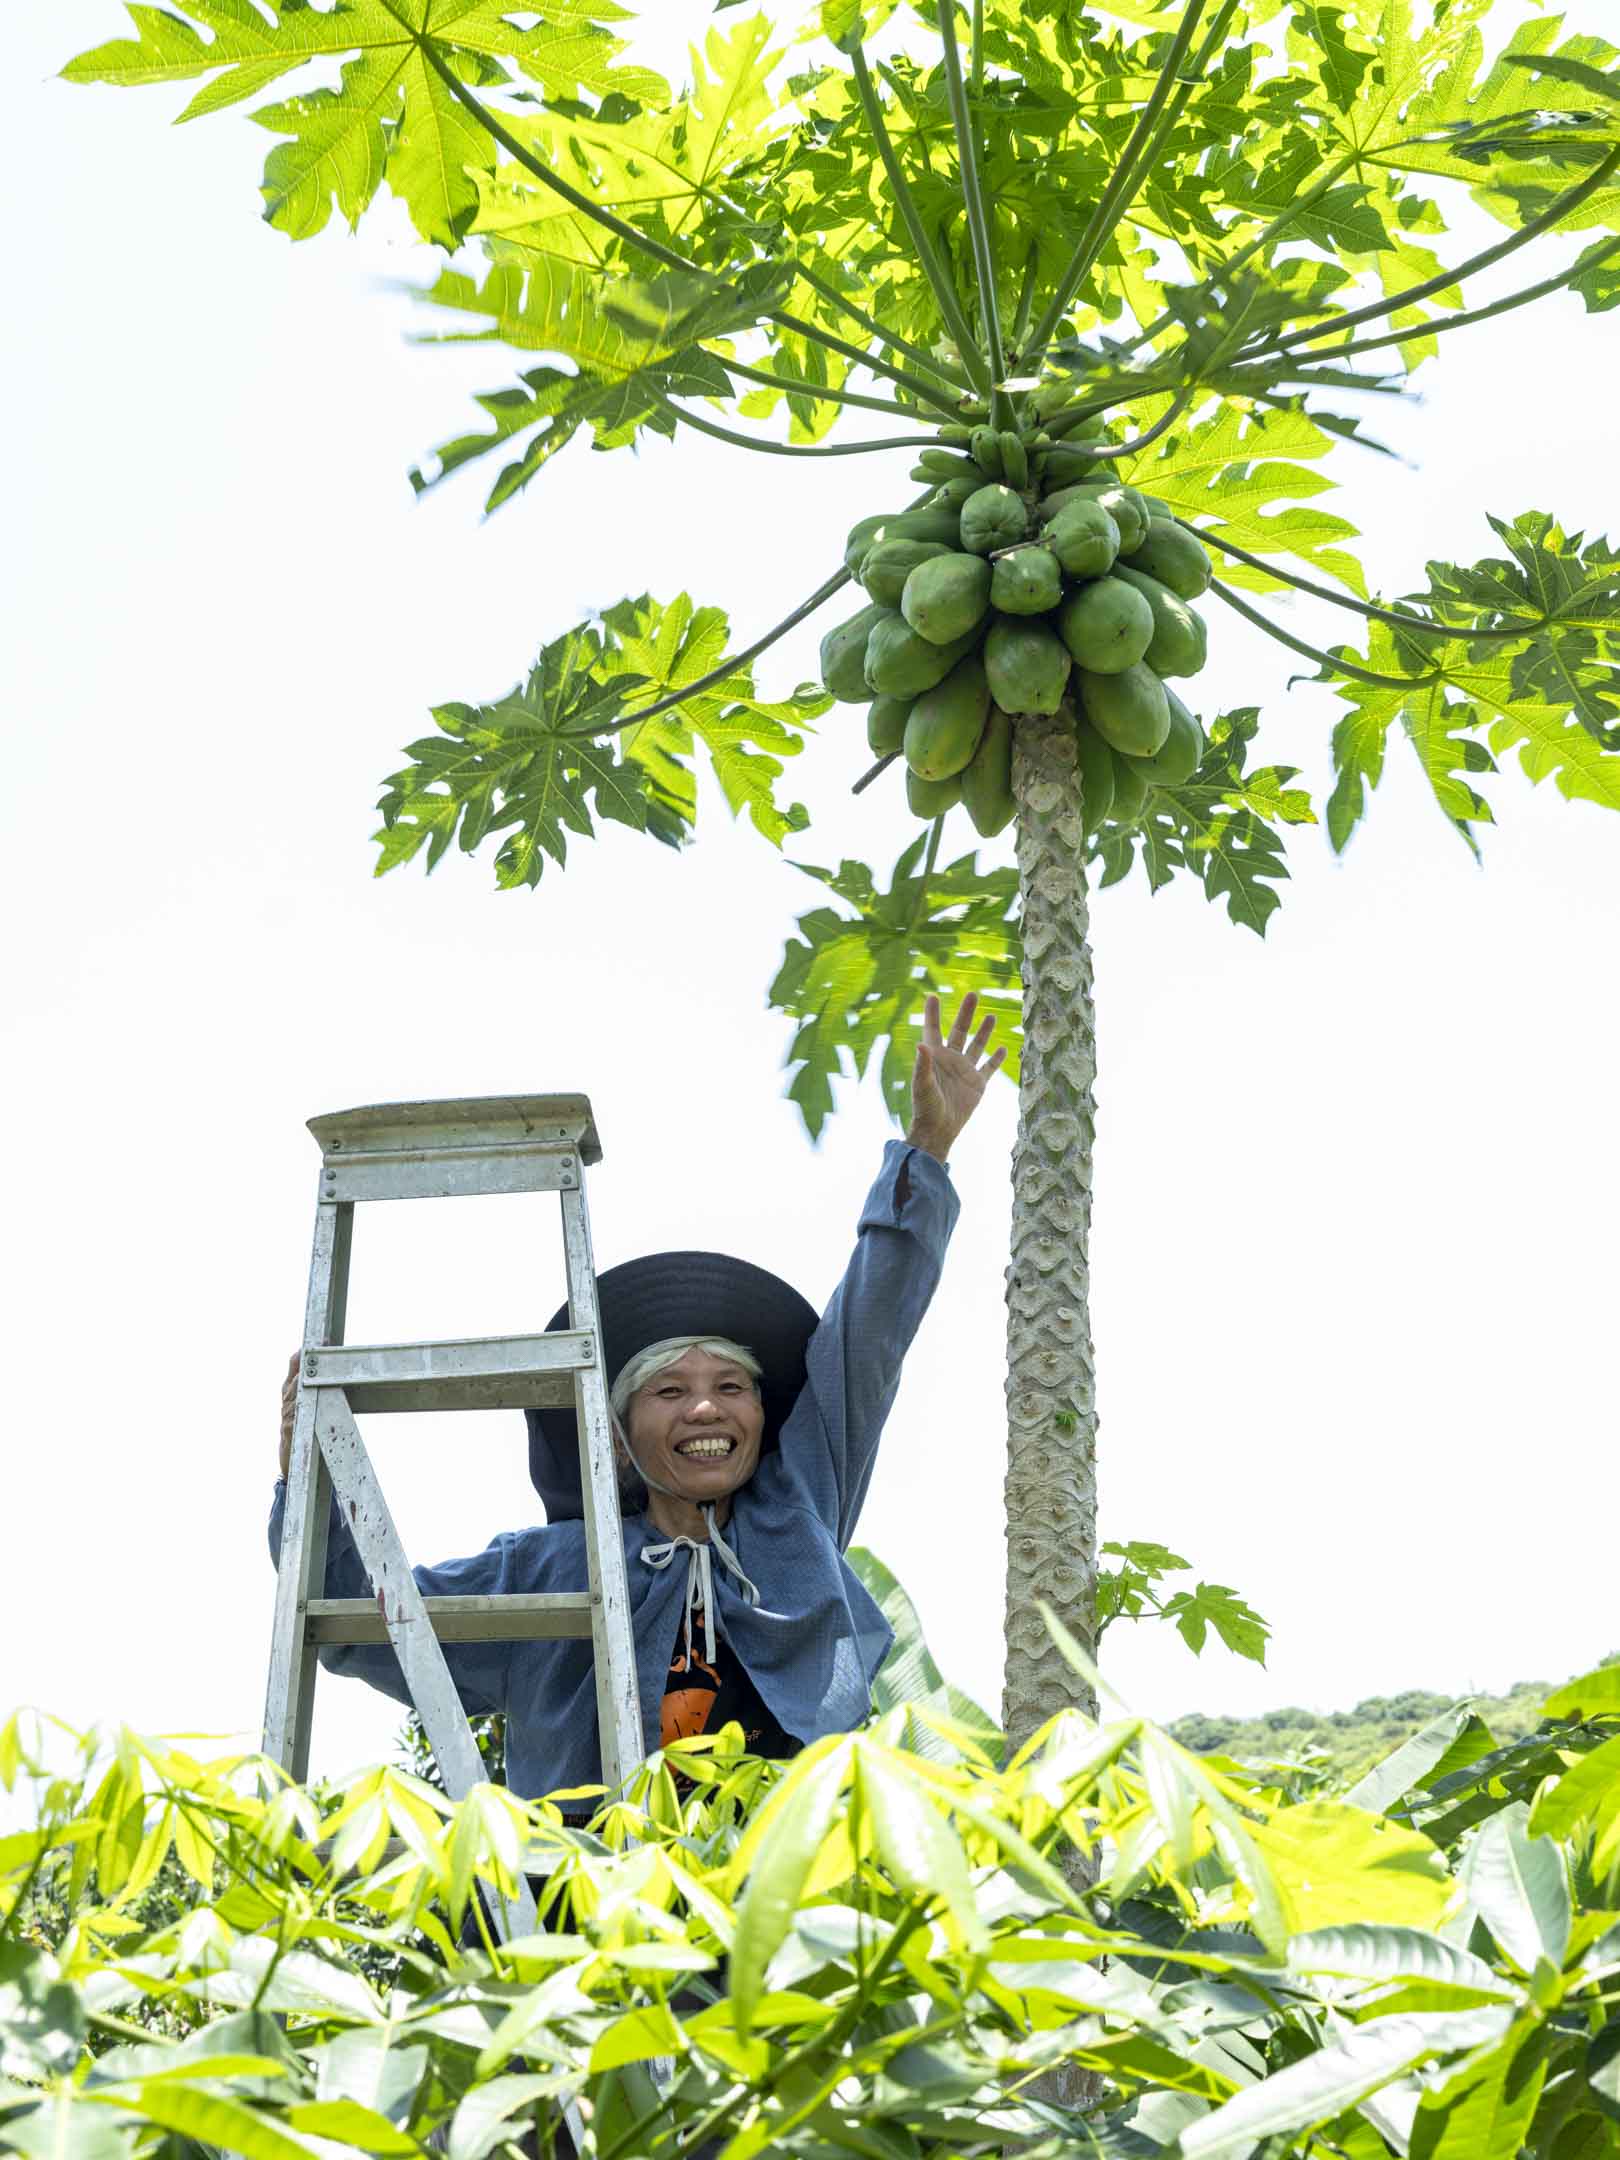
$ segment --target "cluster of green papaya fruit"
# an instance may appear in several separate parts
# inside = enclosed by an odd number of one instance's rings
[[[1206,748],[1202,727],[1165,679],[1195,674],[1206,660],[1206,625],[1189,604],[1209,587],[1212,566],[1202,545],[1161,503],[1117,482],[1092,449],[1101,437],[1053,441],[1037,424],[1016,431],[982,426],[943,429],[939,447],[924,450],[911,476],[934,484],[932,494],[908,510],[863,518],[850,530],[844,558],[870,603],[822,639],[821,676],[834,698],[868,705],[868,740],[876,754],[904,753],[909,807],[929,820],[961,801],[981,835],[992,836],[1012,821],[1011,716],[1056,712],[1067,697],[1075,717],[1086,827],[1136,824],[1155,785],[1178,786],[1196,770]]]

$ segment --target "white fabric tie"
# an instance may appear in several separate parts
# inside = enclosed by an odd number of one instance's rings
[[[705,1658],[712,1666],[716,1649],[714,1588],[711,1553],[735,1577],[741,1594],[749,1605],[759,1606],[759,1590],[744,1571],[736,1554],[726,1543],[715,1522],[712,1505],[701,1509],[708,1529],[707,1542],[681,1536],[645,1546],[640,1557],[651,1569],[662,1570],[670,1566],[679,1550],[685,1549],[689,1555],[685,1596],[684,1631],[688,1657],[692,1656],[692,1618],[694,1607],[701,1608],[704,1620]]]

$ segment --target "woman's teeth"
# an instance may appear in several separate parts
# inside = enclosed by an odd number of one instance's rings
[[[735,1443],[728,1438],[689,1441],[680,1445],[677,1452],[687,1457],[717,1458],[729,1455]]]

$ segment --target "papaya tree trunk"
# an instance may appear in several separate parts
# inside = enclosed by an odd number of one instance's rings
[[[1038,1606],[1048,1604],[1089,1653],[1095,1648],[1096,1526],[1094,1359],[1090,1332],[1088,1255],[1094,1127],[1095,1040],[1080,779],[1072,719],[1066,708],[1055,715],[1021,715],[1014,721],[1012,769],[1022,930],[1023,1032],[1019,1125],[1012,1166],[1012,1234],[1007,1286],[1007,1563],[1003,1724],[1014,1749],[1053,1713],[1070,1704],[1095,1715],[1095,1698],[1052,1643]]]

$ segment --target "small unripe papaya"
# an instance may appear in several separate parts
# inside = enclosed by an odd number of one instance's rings
[[[874,604],[864,608],[826,633],[820,644],[820,670],[823,683],[837,700],[854,703],[865,702],[869,696],[864,670],[865,656],[870,634],[884,619],[901,620],[896,612]]]
[[[965,454],[947,449],[925,449],[919,455],[914,473],[916,477],[948,480],[973,470],[973,460]]]
[[[970,446],[972,456],[988,480],[999,480],[1002,476],[1001,450],[999,432],[987,425],[974,428]]]
[[[1066,504],[1045,530],[1044,541],[1064,570],[1076,577],[1099,577],[1110,572],[1119,550],[1119,531],[1105,509],[1093,499],[1081,497]]]
[[[992,574],[990,563],[978,554],[943,553],[917,565],[907,577],[899,606],[911,627],[934,644],[947,645],[974,629],[988,611]]]
[[[999,483],[981,488],[962,505],[960,517],[960,545],[966,550],[983,555],[1014,545],[1024,538],[1027,530],[1027,514],[1022,497],[1014,490]]]
[[[1114,575],[1132,585],[1147,600],[1154,618],[1154,634],[1144,656],[1148,665],[1160,676],[1183,676],[1198,673],[1207,659],[1207,628],[1202,618],[1185,602],[1158,581],[1122,561],[1115,565]]]
[[[1006,482],[1016,490],[1021,490],[1028,485],[1029,476],[1026,452],[1018,434],[1012,430],[1003,430],[998,434],[1003,476]]]
[[[1169,708],[1162,681],[1141,661],[1132,667],[1114,674],[1078,671],[1078,685],[1085,717],[1111,749],[1128,756],[1149,757],[1162,746],[1170,730]]]
[[[853,576],[859,577],[865,555],[872,545],[879,531],[889,520],[889,513],[879,513],[860,520],[849,529],[844,554],[844,563]]]
[[[1150,521],[1144,497],[1136,490],[1106,479],[1092,485],[1095,496],[1113,519],[1120,533],[1120,553],[1128,554],[1141,545],[1146,536]]]
[[[984,484],[982,476],[975,466],[971,471],[946,481],[939,486],[926,507],[953,509],[959,513],[962,504]]]
[[[991,706],[985,666],[976,651],[963,658],[942,681],[916,698],[907,720],[903,746],[909,769],[924,780],[943,780],[961,773],[973,759]]]
[[[902,536],[882,539],[869,549],[862,564],[860,579],[872,600],[886,607],[898,609],[907,576],[921,563],[950,552],[943,542],[916,540]]]
[[[870,749],[876,756],[885,756],[901,751],[906,721],[911,708],[909,700],[880,696],[870,704],[867,719],[867,738]]]
[[[957,775],[941,781],[925,781],[908,768],[906,775],[906,790],[908,806],[916,817],[931,821],[941,816],[961,800],[961,781]]]
[[[1159,750],[1150,756],[1133,759],[1129,761],[1151,786],[1180,787],[1193,777],[1204,755],[1206,743],[1201,724],[1174,692],[1166,688],[1166,698],[1170,713],[1170,730]]]
[[[1147,532],[1136,549],[1129,551],[1130,567],[1154,578],[1184,601],[1196,600],[1208,590],[1212,575],[1210,558],[1199,538],[1169,518],[1152,516],[1151,505]]]
[[[1028,615],[1045,613],[1059,604],[1062,588],[1061,569],[1055,556],[1044,546],[1026,544],[998,556],[993,563],[990,603],[1002,613]]]
[[[985,838],[994,837],[1010,823],[1016,811],[1011,782],[1011,718],[998,707],[992,705],[976,751],[960,777],[961,799],[977,831]]]
[[[1062,699],[1070,672],[1072,658],[1061,640],[1045,623],[1033,618],[997,615],[984,641],[984,666],[995,703],[1010,714],[1055,712]]]
[[[1115,827],[1126,828],[1137,824],[1146,806],[1151,786],[1138,761],[1118,754],[1114,758],[1114,793],[1109,820]]]
[[[978,643],[978,629],[950,645],[937,645],[920,636],[900,614],[888,614],[870,630],[865,651],[865,681],[871,694],[913,699],[943,680],[957,662]]]
[[[1065,602],[1056,619],[1057,630],[1079,666],[1096,673],[1118,673],[1144,659],[1155,633],[1155,617],[1148,601],[1127,582],[1112,575],[1082,583]]]
[[[1112,808],[1115,788],[1115,764],[1113,753],[1082,716],[1077,720],[1075,735],[1081,792],[1082,827],[1089,834],[1106,820]]]

